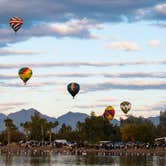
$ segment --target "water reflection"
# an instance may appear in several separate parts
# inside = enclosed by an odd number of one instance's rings
[[[100,165],[105,166],[153,166],[165,166],[166,164],[166,155],[164,156],[152,156],[148,155],[142,156],[97,156],[93,155],[81,156],[63,155],[52,153],[51,154],[43,155],[44,156],[34,155],[21,156],[13,155],[1,155],[0,158],[0,166],[37,166],[35,165],[44,166],[50,166],[54,165],[63,166],[69,165],[76,166],[74,165],[86,166],[84,165],[89,166],[93,165],[98,166]]]

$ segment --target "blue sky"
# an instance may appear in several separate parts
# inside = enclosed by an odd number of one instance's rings
[[[69,3],[63,0],[62,1],[52,0],[47,1],[41,0],[33,2],[11,0],[0,0],[0,14],[1,18],[0,22],[0,88],[1,92],[0,111],[6,114],[17,111],[23,108],[34,108],[45,114],[52,116],[57,117],[69,111],[86,113],[90,114],[91,111],[95,111],[97,115],[102,115],[104,108],[111,104],[116,110],[115,118],[119,118],[124,116],[119,107],[120,103],[125,100],[131,101],[132,109],[129,113],[135,116],[142,116],[146,117],[159,115],[160,111],[166,109],[166,95],[165,91],[166,87],[166,58],[165,54],[166,48],[166,11],[166,1],[161,1],[149,0],[136,2],[132,0],[108,0],[95,0],[89,1],[73,0]],[[33,71],[33,76],[25,87],[17,75],[19,68],[29,66]],[[7,20],[16,15],[24,19],[24,23],[22,27],[15,36]],[[81,88],[80,92],[76,97],[74,101],[65,88],[69,82],[78,82]]]

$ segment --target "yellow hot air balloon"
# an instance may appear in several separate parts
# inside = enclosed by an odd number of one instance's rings
[[[104,112],[103,117],[104,119],[109,121],[113,120],[115,113],[115,111],[113,107],[112,106],[108,106],[108,108],[107,106]]]
[[[24,67],[20,69],[18,73],[19,76],[23,81],[25,85],[26,83],[32,76],[32,70],[28,67]]]

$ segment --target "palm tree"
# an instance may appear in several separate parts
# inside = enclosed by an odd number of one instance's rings
[[[26,136],[26,141],[28,141],[29,132],[31,131],[31,123],[29,122],[24,122],[26,123],[21,123],[20,125],[23,129],[24,127],[24,129]]]
[[[42,118],[40,120],[41,134],[41,140],[43,145],[44,139],[44,133],[46,126],[46,121],[47,123],[46,119]]]
[[[7,138],[8,146],[10,144],[11,138],[11,131],[16,129],[16,126],[14,125],[12,120],[8,118],[4,120],[4,121],[6,128],[7,134]]]
[[[58,121],[54,121],[56,122],[48,122],[47,124],[47,128],[49,131],[49,140],[51,146],[52,138],[52,129],[57,127],[58,125]]]

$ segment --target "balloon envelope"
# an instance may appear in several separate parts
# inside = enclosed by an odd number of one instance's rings
[[[110,121],[114,118],[115,112],[114,108],[112,106],[108,106],[105,110],[103,115],[104,119]]]
[[[21,28],[23,23],[23,19],[22,19],[19,17],[16,16],[12,17],[9,21],[9,23],[12,29],[16,32]]]
[[[128,113],[128,112],[131,108],[131,103],[127,101],[123,101],[120,105],[121,110],[126,114]]]
[[[28,67],[24,67],[20,69],[18,73],[19,77],[22,79],[25,84],[26,84],[27,81],[31,78],[32,74],[32,70]]]
[[[73,82],[69,84],[68,84],[67,88],[68,92],[73,96],[73,99],[77,93],[78,93],[80,89],[80,85],[77,83]]]

